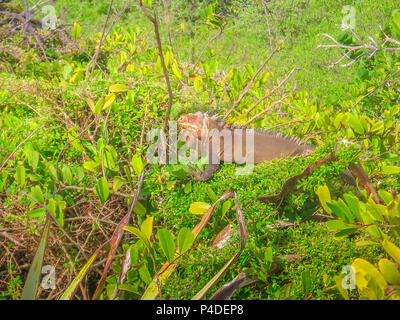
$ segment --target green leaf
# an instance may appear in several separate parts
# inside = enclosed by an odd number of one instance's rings
[[[383,174],[390,175],[396,175],[400,173],[400,167],[394,166],[383,166],[381,167],[381,171]]]
[[[395,9],[397,10],[393,10],[392,15],[392,21],[394,28],[398,35],[399,37],[400,35],[400,9]]]
[[[178,252],[181,254],[185,253],[192,245],[194,241],[194,234],[187,228],[183,227],[180,231],[177,238],[178,246]]]
[[[328,230],[334,231],[335,230],[341,230],[346,228],[346,226],[343,220],[330,220],[326,222],[326,227],[327,225]]]
[[[42,268],[45,251],[47,245],[47,241],[49,232],[51,219],[47,215],[46,223],[43,230],[39,245],[36,252],[31,266],[29,270],[21,297],[21,300],[35,300],[36,294],[40,279]]]
[[[355,269],[356,275],[356,284],[361,293],[365,293],[368,298],[374,300],[383,298],[383,294],[387,287],[387,282],[379,271],[370,263],[364,259],[356,258],[351,266]]]
[[[75,277],[71,283],[63,293],[59,299],[60,300],[70,300],[79,284],[83,279],[92,264],[98,255],[100,251],[100,250],[104,245],[103,243],[90,258],[80,271],[76,277]]]
[[[31,188],[31,196],[39,203],[44,203],[44,196],[42,191],[40,187],[41,186],[35,186]]]
[[[337,238],[343,237],[355,232],[359,229],[357,228],[348,228],[341,230],[334,235]]]
[[[182,75],[177,63],[176,62],[172,64],[172,70],[174,74],[178,79],[182,79]]]
[[[386,191],[381,189],[382,190],[378,190],[378,194],[379,196],[385,203],[387,206],[392,200],[393,202],[393,195]]]
[[[27,150],[27,156],[29,165],[34,169],[37,169],[38,164],[39,160],[39,152],[38,152],[34,150],[30,149],[31,150]]]
[[[115,176],[113,179],[113,187],[112,187],[114,192],[118,191],[126,182],[126,178],[125,180],[124,178],[119,176]]]
[[[47,169],[49,173],[51,178],[55,181],[59,180],[58,179],[57,171],[55,167],[51,164],[49,164],[48,166],[47,164]]]
[[[95,106],[95,110],[94,112],[96,116],[100,115],[100,114],[103,109],[103,105],[104,107],[105,100],[104,98],[100,98],[97,102]]]
[[[139,251],[136,245],[132,245],[130,248],[130,254],[131,262],[132,266],[137,266],[139,262]]]
[[[192,185],[189,181],[189,183],[186,183],[184,187],[184,190],[185,194],[189,194],[192,190]]]
[[[86,161],[83,165],[83,167],[87,170],[91,172],[99,172],[101,169],[101,164],[100,162],[90,161]]]
[[[331,214],[332,212],[331,208],[328,205],[327,207],[327,202],[331,202],[331,198],[330,194],[329,189],[326,185],[322,186],[319,186],[318,191],[317,189],[317,194],[322,207],[328,214]]]
[[[266,268],[267,268],[266,272],[269,272],[270,270],[271,265],[273,261],[273,252],[272,247],[268,247],[265,249],[264,256],[264,260],[266,264]]]
[[[361,247],[373,245],[378,245],[379,243],[374,241],[366,240],[359,240],[361,241],[357,241],[356,244],[357,247]]]
[[[128,226],[126,226],[122,229],[129,232],[133,234],[139,238],[139,240],[141,240],[145,246],[145,248],[149,251],[151,251],[151,245],[149,240],[144,233],[140,230],[134,227]]]
[[[93,113],[95,113],[95,105],[94,101],[91,98],[87,97],[86,96],[85,100]]]
[[[365,133],[364,128],[362,124],[360,119],[359,119],[355,116],[352,114],[350,114],[348,121],[348,123],[354,131],[355,132],[360,135],[362,135]]]
[[[200,92],[203,90],[203,82],[201,78],[197,76],[194,80],[194,85],[195,91],[199,93]]]
[[[144,281],[147,285],[151,283],[152,279],[147,267],[144,263],[139,269],[139,275],[143,282]]]
[[[6,185],[7,181],[8,173],[7,171],[3,171],[0,176],[0,193],[4,192]]]
[[[400,285],[400,273],[397,267],[394,263],[387,259],[383,258],[384,259],[380,259],[378,264],[379,268],[380,271],[387,282],[392,285]]]
[[[34,219],[36,219],[40,221],[46,216],[46,209],[44,208],[37,208],[35,209],[34,209],[29,212],[28,211],[28,216]]]
[[[354,223],[354,219],[351,213],[351,212],[342,199],[337,200],[339,201],[333,201],[329,203],[327,203],[327,206],[331,209],[333,214],[345,221],[350,223]]]
[[[72,174],[69,166],[64,166],[66,167],[63,167],[62,171],[63,177],[63,181],[68,184],[71,184],[72,182]]]
[[[141,174],[145,166],[143,161],[141,157],[137,152],[132,158],[131,163],[132,166],[134,170],[136,175],[139,177]]]
[[[109,87],[109,91],[112,93],[117,93],[124,92],[128,91],[128,87],[124,84],[114,84]]]
[[[141,225],[141,229],[140,229],[142,233],[146,236],[146,237],[150,242],[151,235],[153,230],[153,226],[154,218],[153,216],[149,215]]]
[[[175,245],[174,238],[172,234],[169,230],[165,229],[159,229],[157,233],[160,242],[160,246],[166,257],[169,262],[172,262],[174,258],[176,246]]]
[[[359,202],[358,198],[352,195],[348,194],[344,194],[343,196],[346,201],[347,204],[350,209],[351,212],[356,219],[360,222],[362,221],[360,213],[360,209]]]
[[[217,201],[218,199],[217,195],[215,193],[211,187],[209,186],[207,186],[206,189],[208,195],[210,199],[213,203]]]
[[[146,211],[147,211],[146,209],[140,201],[137,201],[137,202],[134,208],[134,211],[137,215],[142,216],[146,215]]]
[[[278,299],[281,300],[289,300],[293,298],[293,291],[294,283],[292,282],[288,282],[290,283],[287,283],[280,288],[279,297]]]
[[[98,179],[96,187],[96,192],[98,196],[101,203],[103,205],[108,198],[109,196],[109,185],[107,179],[104,177],[102,177]]]
[[[189,212],[196,215],[201,215],[205,213],[211,206],[208,204],[204,202],[195,202],[190,205]]]
[[[21,187],[25,184],[26,176],[26,171],[24,166],[18,166],[16,170],[15,178],[17,183]]]
[[[74,39],[78,39],[80,36],[82,27],[81,29],[81,27],[78,23],[74,22],[73,33],[73,37]]]
[[[226,201],[222,204],[221,219],[222,219],[229,210],[231,208],[232,204],[228,199],[227,201]]]
[[[303,271],[301,275],[302,279],[302,283],[303,287],[304,295],[308,295],[310,293],[312,284],[311,275],[309,271],[307,270],[305,271]]]

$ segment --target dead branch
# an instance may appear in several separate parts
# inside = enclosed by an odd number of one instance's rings
[[[284,79],[275,87],[268,93],[258,100],[246,113],[247,117],[251,111],[255,108],[263,101],[267,98],[271,96],[287,82],[294,72],[295,71],[300,69],[296,67],[294,67]]]
[[[223,118],[224,119],[226,119],[229,115],[240,103],[244,97],[248,92],[252,86],[256,78],[259,74],[264,68],[265,66],[272,58],[279,49],[281,45],[279,43],[275,48],[270,54],[264,61],[258,69],[253,75],[249,82],[242,92],[239,97],[234,103],[232,107],[226,112]]]
[[[381,31],[385,37],[382,44],[380,45],[370,36],[368,37],[369,43],[362,43],[359,37],[350,29],[354,37],[362,44],[354,45],[347,45],[340,43],[332,36],[325,33],[321,35],[326,38],[327,38],[333,42],[332,44],[321,44],[316,47],[318,48],[326,48],[324,49],[339,48],[347,51],[335,62],[328,66],[331,68],[337,65],[346,59],[350,60],[349,62],[341,65],[341,67],[349,67],[360,59],[365,56],[369,59],[376,54],[379,50],[386,51],[393,51],[400,50],[400,41],[391,38],[380,28]],[[357,51],[361,51],[355,58],[351,58],[351,55]],[[389,46],[386,45],[394,45],[398,47]]]
[[[142,1],[138,0],[139,7],[146,16],[152,23],[154,27],[155,34],[160,58],[168,91],[169,99],[166,116],[165,119],[163,127],[164,132],[167,132],[168,122],[170,117],[170,113],[173,102],[173,95],[167,68],[166,67],[163,53],[162,48],[161,40],[159,32],[159,28],[157,18],[155,14],[154,18],[147,10],[143,5]]]

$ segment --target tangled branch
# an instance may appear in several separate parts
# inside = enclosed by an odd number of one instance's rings
[[[341,65],[341,67],[349,67],[360,59],[365,56],[369,59],[376,54],[379,50],[386,51],[393,51],[400,50],[400,41],[391,38],[380,28],[381,32],[383,33],[384,37],[382,44],[380,45],[370,36],[368,37],[369,43],[362,43],[359,37],[349,28],[348,29],[352,34],[361,44],[354,45],[350,45],[342,44],[332,36],[325,33],[321,35],[326,38],[327,38],[333,42],[333,44],[321,44],[316,47],[328,49],[333,48],[340,48],[346,50],[345,52],[337,61],[330,65],[331,68],[337,65],[347,58],[350,62]],[[352,53],[357,53],[357,51],[361,52],[355,56],[357,57],[351,57]]]

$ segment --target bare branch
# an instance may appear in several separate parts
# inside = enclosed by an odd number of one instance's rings
[[[234,102],[233,106],[226,112],[223,118],[224,119],[226,119],[229,115],[240,103],[244,97],[248,92],[253,84],[256,78],[262,70],[263,70],[265,66],[272,58],[279,49],[281,45],[279,43],[276,47],[264,61],[258,69],[253,75],[251,79],[240,95],[238,99]]]
[[[162,47],[159,31],[158,21],[156,16],[153,17],[147,10],[143,5],[142,1],[138,0],[138,3],[140,8],[150,21],[153,23],[159,54],[167,87],[169,98],[168,106],[166,115],[163,127],[164,132],[166,132],[167,131],[168,123],[170,117],[170,113],[173,102],[173,95],[167,68],[166,68]]]

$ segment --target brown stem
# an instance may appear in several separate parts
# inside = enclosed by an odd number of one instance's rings
[[[143,5],[141,0],[137,0],[140,8],[149,20],[153,23],[156,39],[158,49],[162,67],[167,87],[169,98],[168,106],[166,115],[163,127],[164,132],[166,132],[168,127],[168,122],[170,117],[170,113],[173,102],[173,95],[172,91],[169,77],[168,72],[166,67],[163,53],[162,48],[161,40],[159,32],[159,28],[157,18],[156,16],[153,17],[147,10]]]

